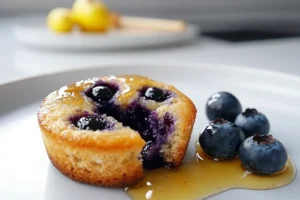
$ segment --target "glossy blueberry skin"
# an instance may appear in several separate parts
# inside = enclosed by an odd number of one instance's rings
[[[108,129],[112,127],[112,124],[106,120],[105,116],[98,115],[95,115],[91,116],[85,116],[80,118],[77,123],[76,126],[81,129],[90,130],[94,131]]]
[[[166,92],[158,88],[154,87],[150,87],[145,91],[144,96],[146,99],[153,100],[158,102],[162,102],[166,100],[167,99],[167,95]]]
[[[242,112],[242,108],[241,104],[237,98],[233,95],[231,93],[225,92],[217,92],[210,96],[206,104],[206,114],[209,120],[213,120],[218,118],[222,118],[227,120],[231,122],[234,122],[235,118]]]
[[[92,91],[93,99],[99,103],[103,103],[108,101],[112,98],[114,94],[112,90],[109,88],[105,86],[97,86],[92,89]]]
[[[270,128],[270,124],[266,116],[255,109],[246,109],[245,112],[244,112],[237,116],[236,121],[235,119],[235,124],[240,127],[243,131],[246,137],[246,138],[255,135],[253,134],[267,135],[269,132]]]
[[[271,136],[254,135],[248,138],[243,142],[240,148],[239,152],[239,156],[242,163],[245,168],[250,171],[261,174],[273,174],[282,170],[287,162],[288,157],[287,152],[285,148],[281,142],[275,139]]]
[[[216,120],[207,125],[203,130],[199,138],[199,142],[204,152],[211,156],[215,158],[222,159],[228,159],[236,157],[238,154],[239,148],[241,144],[245,139],[244,133],[239,127],[232,123],[225,120]]]

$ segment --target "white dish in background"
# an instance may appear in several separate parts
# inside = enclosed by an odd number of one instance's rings
[[[298,141],[300,140],[299,129],[300,109],[299,105],[300,97],[300,78],[290,75],[241,67],[195,64],[184,63],[180,64],[169,64],[151,65],[143,63],[134,63],[123,65],[109,65],[105,67],[72,71],[40,76],[12,82],[0,85],[0,161],[0,199],[17,200],[21,199],[42,200],[70,200],[93,199],[97,200],[116,199],[121,200],[129,199],[121,189],[110,189],[77,183],[64,176],[53,167],[48,158],[42,142],[41,134],[38,127],[36,113],[43,98],[51,92],[67,84],[90,77],[101,76],[112,74],[141,74],[176,86],[192,99],[196,105],[198,110],[196,122],[186,157],[191,157],[194,152],[194,145],[201,130],[207,121],[204,110],[204,106],[207,99],[213,92],[224,90],[230,91],[240,99],[244,108],[249,107],[254,107],[267,115],[271,124],[271,134],[280,140],[285,146],[296,167],[300,165]],[[255,190],[235,189],[214,196],[208,199],[215,200],[229,199],[260,200],[269,200],[280,199],[299,200],[300,177],[296,176],[295,180],[290,184],[281,188],[269,190]]]
[[[84,33],[75,31],[69,34],[55,34],[49,31],[45,25],[41,23],[37,23],[34,25],[25,24],[16,25],[13,30],[14,37],[18,43],[28,46],[48,49],[76,51],[81,50],[113,50],[133,48],[141,48],[185,43],[198,37],[199,30],[195,25],[188,25],[184,31],[172,32],[148,31],[139,29],[117,30],[102,34],[100,33]]]

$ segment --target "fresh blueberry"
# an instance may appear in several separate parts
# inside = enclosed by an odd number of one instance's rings
[[[144,96],[147,99],[153,100],[158,102],[162,102],[166,100],[167,99],[167,95],[166,92],[158,88],[154,87],[150,87],[145,91]]]
[[[113,94],[112,90],[105,86],[97,86],[92,89],[92,91],[93,99],[97,101],[99,103],[107,102],[108,101],[113,97],[114,93]]]
[[[88,116],[82,117],[78,120],[77,124],[76,124],[78,128],[82,129],[95,131],[98,130],[103,130],[109,128],[111,125],[112,124],[108,122],[104,116],[98,115]]]
[[[256,173],[263,174],[273,174],[282,170],[286,164],[288,156],[287,157],[287,152],[285,148],[282,143],[275,139],[270,135],[269,136],[261,135],[256,134],[256,135],[250,137],[245,140],[242,144],[239,151],[239,156],[244,167],[248,170]]]
[[[266,135],[269,133],[270,127],[269,121],[265,115],[259,112],[255,109],[251,109],[247,108],[244,112],[237,116],[236,121],[235,119],[235,124],[240,127],[243,131],[246,137],[246,138],[254,135],[255,134]]]
[[[222,159],[227,159],[235,157],[238,155],[239,148],[241,144],[245,139],[244,133],[239,127],[232,123],[222,119],[217,119],[206,126],[202,132],[199,138],[199,142],[203,150],[209,155],[215,158]]]
[[[230,93],[226,92],[217,92],[210,96],[206,104],[206,114],[209,120],[213,120],[218,118],[222,118],[231,122],[234,122],[235,118],[242,112],[242,107],[239,101],[235,96]]]

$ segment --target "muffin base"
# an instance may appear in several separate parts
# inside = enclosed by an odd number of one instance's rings
[[[133,149],[126,152],[122,151],[105,151],[105,152],[77,146],[73,146],[61,140],[54,139],[42,128],[43,136],[43,141],[49,158],[52,163],[61,173],[75,181],[90,184],[111,187],[124,187],[133,186],[139,183],[143,178],[143,173],[142,162],[137,158],[141,151]]]

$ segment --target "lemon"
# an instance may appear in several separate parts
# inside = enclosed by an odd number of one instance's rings
[[[109,28],[110,24],[110,20],[109,11],[105,4],[99,1],[95,0],[76,0],[73,5],[72,10],[72,14],[74,21],[78,24],[81,29],[81,30],[89,32],[103,32],[107,30]]]
[[[47,19],[47,22],[48,28],[54,32],[59,33],[66,33],[72,31],[73,23],[71,14],[71,10],[66,8],[55,8],[49,12]]]

